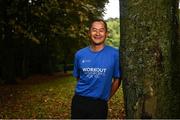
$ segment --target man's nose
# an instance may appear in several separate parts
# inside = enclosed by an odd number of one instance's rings
[[[98,29],[96,32],[96,35],[99,35],[100,33],[100,31]]]

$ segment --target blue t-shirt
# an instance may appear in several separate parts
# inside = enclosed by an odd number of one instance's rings
[[[107,101],[109,99],[111,88],[112,82],[112,78],[119,78],[121,73],[120,69],[119,60],[119,54],[118,50],[114,48],[109,46],[105,46],[101,51],[95,52],[90,49],[90,47],[88,47],[81,49],[75,54],[74,69],[73,73],[74,77],[79,78],[75,91],[76,94],[83,96],[92,97],[96,99],[102,99]]]

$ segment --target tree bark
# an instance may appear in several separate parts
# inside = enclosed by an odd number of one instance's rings
[[[175,90],[173,85],[179,86],[180,84],[178,81],[179,77],[179,69],[174,66],[179,65],[179,55],[180,57],[179,48],[179,44],[173,44],[178,41],[176,34],[176,29],[174,24],[175,12],[176,8],[175,7],[178,3],[178,1],[166,0],[150,0],[152,1],[136,0],[131,1],[129,0],[120,0],[121,38],[121,44],[120,48],[122,53],[121,60],[122,60],[123,80],[123,85],[126,115],[127,118],[180,118],[179,111],[179,91],[178,86]],[[178,53],[178,58],[174,60],[177,56]]]

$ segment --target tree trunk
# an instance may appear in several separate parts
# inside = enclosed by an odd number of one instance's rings
[[[171,84],[173,92],[172,102],[171,106],[172,114],[175,118],[180,118],[180,88],[179,89],[180,83],[180,41],[179,34],[180,36],[179,21],[178,17],[179,15],[179,0],[175,0],[171,2],[173,2],[173,7],[172,11],[174,15],[172,21],[172,28],[174,31],[173,30],[172,52],[172,84]],[[179,117],[176,117],[177,116]]]
[[[2,11],[3,9],[3,14],[2,16],[5,23],[4,22],[3,29],[3,35],[4,37],[2,39],[2,46],[1,51],[2,49],[1,54],[2,52],[1,58],[2,56],[1,61],[1,72],[3,81],[8,84],[12,84],[16,83],[16,79],[15,66],[15,53],[14,42],[12,37],[13,33],[12,32],[12,28],[10,24],[10,16],[8,16],[8,5],[12,2],[10,1],[6,1],[4,4]]]
[[[177,42],[176,31],[174,23],[175,13],[172,11],[175,11],[175,6],[179,2],[175,2],[171,0],[150,0],[152,1],[136,0],[131,1],[129,0],[120,0],[121,24],[121,50],[122,54],[121,58],[122,62],[123,78],[123,85],[126,114],[126,118],[180,118],[179,111],[179,91],[178,86],[180,85],[178,81],[179,77],[179,69],[177,69],[176,65],[180,66],[178,61],[180,54],[178,49],[179,44],[173,44]],[[175,61],[174,58],[178,53],[178,57]],[[175,84],[177,88],[173,89]]]

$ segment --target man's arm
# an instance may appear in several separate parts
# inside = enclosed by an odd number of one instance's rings
[[[110,96],[109,100],[110,98],[111,100],[111,98],[116,92],[121,84],[121,79],[119,78],[118,80],[117,78],[113,80],[112,85]]]

